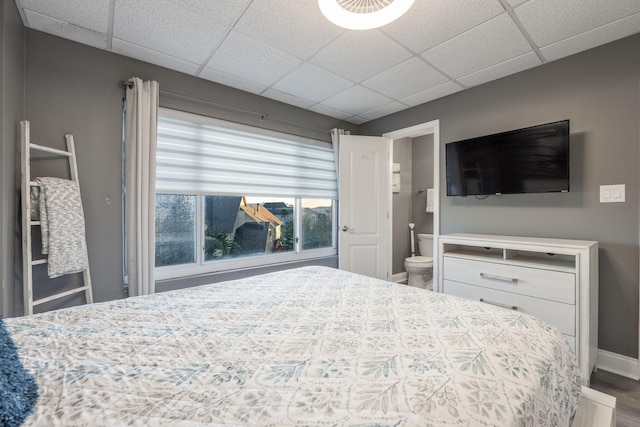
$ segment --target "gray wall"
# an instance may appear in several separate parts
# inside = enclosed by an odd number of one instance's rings
[[[362,125],[362,134],[376,135],[436,119],[440,119],[440,136],[442,144],[462,139],[564,119],[571,119],[571,192],[567,193],[492,196],[485,200],[441,196],[441,233],[466,232],[595,240],[599,241],[599,348],[634,358],[638,356],[639,212],[638,188],[640,111],[640,36],[634,36],[474,88]],[[599,185],[626,184],[626,203],[599,204]],[[442,195],[445,184],[444,149],[440,161]]]
[[[24,108],[24,36],[21,20],[14,1],[2,1],[0,9],[0,30],[1,40],[0,44],[2,63],[0,70],[1,75],[0,96],[1,101],[0,108],[2,144],[0,151],[0,193],[1,197],[0,218],[0,275],[3,285],[0,294],[0,315],[11,312],[10,307],[14,297],[13,287],[14,267],[14,231],[19,225],[15,219],[15,212],[17,207],[15,200],[16,195],[14,191],[18,171],[16,167],[19,157],[18,145],[19,147],[18,123],[22,116]],[[16,267],[20,275],[20,265]]]
[[[32,30],[24,30],[26,51],[25,109],[24,117],[31,122],[32,140],[58,148],[64,148],[64,133],[72,133],[75,137],[81,191],[87,228],[87,241],[95,301],[123,298],[122,271],[121,168],[122,100],[125,92],[116,84],[133,76],[159,81],[161,105],[194,112],[204,113],[220,118],[330,141],[330,128],[339,127],[356,132],[358,127],[335,119],[146,63],[138,61]],[[64,162],[54,165],[44,164],[34,166],[34,176],[45,174],[64,174]],[[15,280],[11,311],[6,315],[19,315],[22,309],[20,280]],[[208,282],[231,278],[244,273],[238,272],[193,279]],[[57,308],[78,302],[73,300],[61,300],[42,309]],[[173,280],[165,285],[158,283],[158,289],[180,287]],[[318,262],[336,267],[338,261],[334,258]],[[12,197],[12,192],[3,189],[3,199]],[[3,147],[14,142],[11,138],[5,139]],[[52,287],[65,287],[66,283],[56,283]],[[262,121],[261,114],[269,115]],[[252,270],[255,275],[263,270]]]

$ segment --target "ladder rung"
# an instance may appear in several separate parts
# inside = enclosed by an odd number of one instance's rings
[[[84,287],[77,288],[57,294],[53,295],[33,301],[34,306],[42,304],[56,299],[63,298],[63,297],[75,294],[75,293],[84,292],[88,290],[88,286],[82,286]]]
[[[30,148],[55,154],[61,155],[66,157],[70,157],[73,155],[69,152],[49,147],[43,146],[37,144],[29,143]]]
[[[41,222],[39,221],[31,221],[31,225],[36,226],[42,225],[41,224]]]
[[[33,260],[31,263],[31,265],[40,265],[48,263],[46,258],[44,259]]]

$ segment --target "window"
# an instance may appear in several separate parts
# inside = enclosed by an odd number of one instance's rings
[[[156,232],[155,263],[156,267],[179,265],[196,262],[196,215],[196,196],[182,195],[156,194]]]
[[[161,279],[336,255],[336,206],[337,190],[334,155],[330,144],[161,108],[158,127],[156,195],[156,278]]]

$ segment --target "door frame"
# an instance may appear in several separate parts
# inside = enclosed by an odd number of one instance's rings
[[[434,201],[433,224],[433,290],[440,293],[439,285],[440,284],[438,267],[439,247],[438,243],[440,232],[440,127],[439,118],[431,121],[400,129],[388,132],[382,135],[390,139],[388,180],[389,179],[389,188],[391,188],[393,147],[394,139],[409,138],[415,138],[428,135],[433,135],[434,175]],[[389,212],[388,231],[391,242],[393,238],[392,230],[393,218],[392,199],[390,196],[389,201]],[[388,255],[389,256],[388,265],[393,265],[392,262],[393,251],[391,250]]]

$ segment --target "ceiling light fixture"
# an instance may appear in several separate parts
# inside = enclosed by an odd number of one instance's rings
[[[319,8],[328,20],[337,25],[344,28],[356,30],[364,30],[376,28],[383,26],[395,20],[407,12],[413,4],[415,0],[318,0]]]

